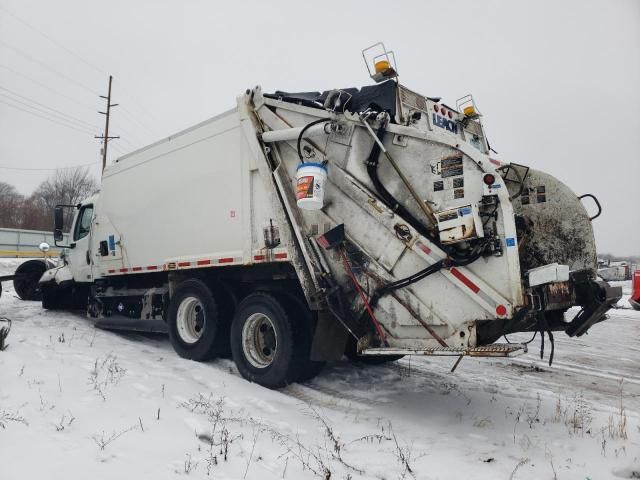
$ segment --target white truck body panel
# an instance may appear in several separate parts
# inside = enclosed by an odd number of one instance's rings
[[[262,229],[282,214],[273,210],[279,205],[272,201],[273,191],[267,193],[258,173],[257,165],[241,124],[238,111],[234,109],[154,144],[119,159],[104,171],[99,205],[97,209],[92,252],[97,261],[96,277],[172,269],[208,266],[248,264],[266,260]],[[278,262],[290,259],[284,245],[270,252]],[[115,241],[111,243],[107,257],[99,254],[99,241],[108,241],[112,235]]]

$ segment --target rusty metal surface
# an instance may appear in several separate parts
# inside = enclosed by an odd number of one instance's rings
[[[510,357],[520,355],[527,352],[527,346],[523,344],[514,344],[495,344],[470,348],[458,347],[436,347],[424,349],[409,349],[387,348],[370,348],[362,351],[362,355],[412,355],[435,356],[458,356],[489,357]]]
[[[575,292],[569,281],[563,282],[552,283],[544,285],[546,310],[555,310],[569,307],[575,304],[576,297]]]
[[[550,175],[534,169],[530,169],[526,179],[523,194],[513,201],[514,213],[521,218],[517,223],[518,229],[518,244],[522,271],[553,263],[568,265],[571,271],[589,270],[595,278],[597,263],[595,242],[592,225],[587,212],[580,200],[570,188]],[[520,188],[519,183],[507,182],[510,193],[515,194]]]

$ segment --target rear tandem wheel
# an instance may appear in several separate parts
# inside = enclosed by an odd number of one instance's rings
[[[188,279],[178,285],[169,303],[167,323],[170,341],[174,349],[180,357],[198,361],[204,361],[215,357],[223,353],[228,342],[219,314],[217,303],[212,292],[205,283],[197,279]]]
[[[269,293],[257,292],[249,295],[241,302],[236,311],[231,328],[231,350],[234,361],[241,375],[246,379],[271,389],[280,388],[298,380],[305,374],[304,367],[309,365],[310,336],[297,332],[296,309],[289,301],[283,300]]]

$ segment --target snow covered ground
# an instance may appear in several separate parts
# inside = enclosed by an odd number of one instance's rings
[[[454,359],[411,358],[387,366],[361,367],[343,361],[329,367],[313,381],[273,392],[241,379],[231,361],[223,359],[201,364],[178,358],[165,337],[110,333],[96,329],[80,314],[43,311],[38,303],[17,300],[10,283],[5,281],[0,302],[0,315],[14,319],[7,350],[0,353],[0,479],[97,479],[130,478],[301,479],[308,478],[357,479],[593,479],[640,478],[640,312],[622,308],[612,311],[610,320],[594,327],[588,335],[574,340],[558,333],[553,367],[539,359],[537,339],[526,356],[504,360],[464,359],[454,374],[449,373]],[[0,260],[0,275],[12,272],[21,260]]]

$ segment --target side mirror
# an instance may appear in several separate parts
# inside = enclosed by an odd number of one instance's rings
[[[64,224],[64,212],[62,206],[56,206],[54,210],[54,237],[56,241],[62,240],[64,235],[62,235]]]
[[[39,250],[43,253],[46,254],[50,249],[50,245],[46,242],[42,242],[39,246]]]

